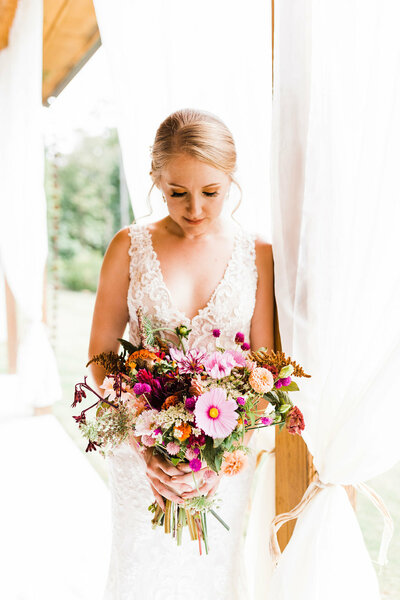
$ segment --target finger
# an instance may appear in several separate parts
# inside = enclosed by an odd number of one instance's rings
[[[188,463],[181,463],[177,465],[178,470],[185,473],[190,473],[192,470]]]
[[[181,483],[187,482],[192,488],[194,482],[193,476],[197,482],[199,482],[207,477],[208,477],[208,472],[214,473],[207,468],[209,467],[204,467],[196,472],[195,472],[190,469],[190,472],[171,477],[171,481]]]
[[[161,481],[157,480],[152,482],[157,491],[165,498],[177,503],[181,503],[183,502],[183,498],[175,493],[175,492],[166,486],[161,482]]]
[[[156,489],[152,483],[150,483],[150,486],[151,488],[156,501],[162,510],[165,511],[165,504],[162,497]]]
[[[160,467],[154,474],[160,481],[169,487],[174,489],[183,486],[181,490],[188,489],[192,490],[192,486],[189,485],[179,477],[171,477],[164,472]]]
[[[164,471],[164,473],[165,473],[171,477],[172,476],[177,476],[182,474],[182,471],[181,471],[166,460],[162,459],[162,460],[158,461],[158,467]]]
[[[213,483],[209,481],[203,483],[198,489],[195,489],[189,492],[183,492],[182,494],[182,498],[185,499],[191,498],[202,495],[208,495],[208,491],[213,487]]]

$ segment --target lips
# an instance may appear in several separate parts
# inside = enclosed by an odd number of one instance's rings
[[[204,219],[203,218],[201,219],[194,220],[184,217],[187,222],[191,224],[197,224],[201,223]]]

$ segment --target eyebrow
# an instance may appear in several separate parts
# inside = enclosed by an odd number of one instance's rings
[[[171,182],[169,182],[168,185],[179,187],[185,188],[186,190],[185,186]],[[220,182],[215,182],[217,183],[211,183],[204,186],[202,187],[207,187],[215,185],[220,185]]]

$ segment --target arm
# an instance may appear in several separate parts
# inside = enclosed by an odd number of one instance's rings
[[[269,350],[274,349],[274,271],[272,245],[261,240],[256,240],[256,265],[258,273],[258,280],[256,296],[256,301],[250,328],[250,344],[252,350],[256,350],[261,347],[265,347]],[[244,440],[246,445],[248,444],[254,431],[254,430],[246,432]],[[262,413],[265,410],[268,404],[267,400],[259,402],[259,408]]]
[[[119,346],[117,339],[122,337],[129,318],[127,303],[127,296],[129,284],[129,248],[130,240],[127,227],[117,233],[110,242],[104,257],[101,269],[93,316],[88,353],[89,360],[95,355],[102,352],[111,351],[118,352]],[[100,387],[106,373],[103,367],[92,363],[89,368],[98,392],[102,392]]]

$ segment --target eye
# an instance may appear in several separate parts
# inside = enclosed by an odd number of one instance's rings
[[[174,192],[171,193],[171,197],[180,197],[184,195],[185,194],[184,192],[180,193],[174,191]]]
[[[212,197],[217,195],[219,193],[215,191],[216,192],[204,192],[205,195],[209,197]]]

